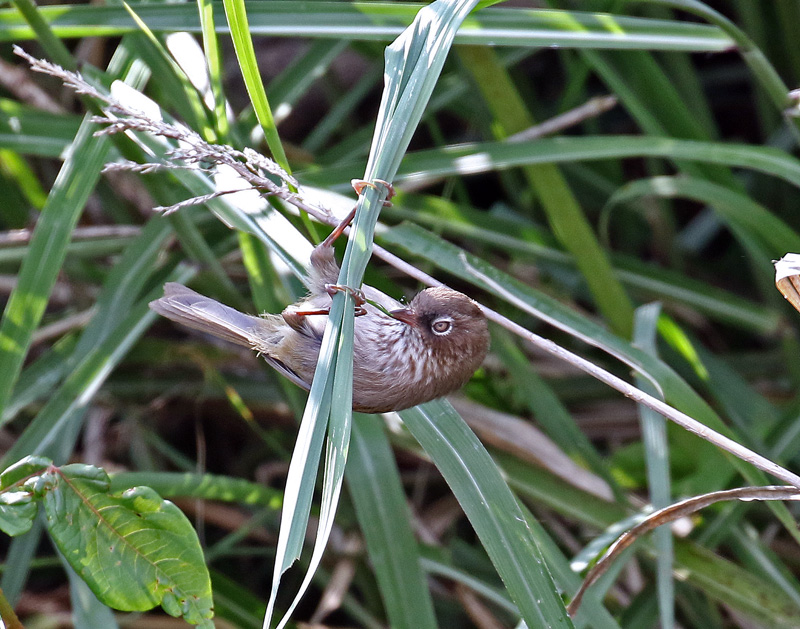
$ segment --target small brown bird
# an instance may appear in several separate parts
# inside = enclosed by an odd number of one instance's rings
[[[354,327],[354,356],[353,409],[364,413],[377,413],[401,410],[445,395],[462,387],[480,365],[488,351],[489,336],[486,318],[476,303],[463,294],[445,287],[428,288],[417,294],[406,307],[373,287],[364,286],[362,299],[357,296],[358,315]],[[335,285],[339,272],[331,244],[342,228],[315,248],[311,258],[310,295],[277,315],[269,314],[258,317],[245,314],[175,283],[165,284],[165,296],[150,303],[151,310],[187,326],[253,349],[263,356],[272,367],[303,388],[309,389],[313,378],[332,295],[337,290],[351,290]],[[378,304],[390,314],[372,305],[370,301]]]

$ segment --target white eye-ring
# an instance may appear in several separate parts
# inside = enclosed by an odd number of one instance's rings
[[[445,335],[449,334],[452,328],[452,320],[449,316],[444,316],[438,318],[432,322],[431,327],[433,332],[438,335]]]

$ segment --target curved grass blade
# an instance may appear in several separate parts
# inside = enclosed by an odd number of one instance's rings
[[[528,627],[568,627],[572,626],[538,545],[515,498],[500,474],[496,465],[477,438],[451,406],[443,400],[437,400],[401,412],[405,425],[434,461],[463,508]]]
[[[502,7],[483,9],[466,22],[455,40],[460,44],[535,47],[677,50],[703,52],[720,52],[729,50],[735,45],[730,36],[718,27],[674,20],[661,20],[595,13]],[[288,34],[298,37],[344,39],[358,41],[392,41],[410,24],[421,5],[374,2],[367,3],[271,1],[247,5],[249,32],[256,36],[280,36]],[[39,13],[57,37],[116,36],[137,30],[133,20],[121,8],[106,6],[61,5],[41,7]],[[166,5],[136,5],[137,13],[154,32],[187,31],[193,33],[201,33],[198,11],[189,3]],[[2,10],[0,14],[0,41],[21,41],[35,38],[36,34],[16,10]],[[213,20],[219,25],[225,23],[222,10],[217,4]]]
[[[321,438],[328,423],[330,433],[326,471],[323,481],[323,510],[308,572],[298,593],[277,627],[283,627],[308,585],[322,555],[332,523],[342,482],[352,415],[352,372],[353,300],[350,294],[340,291],[333,299],[316,370],[301,428],[306,438],[291,460],[287,484],[287,502],[283,512],[271,592],[264,621],[265,629],[270,626],[281,575],[299,554],[308,513],[306,503],[297,500],[311,491],[296,483],[302,476],[314,476],[319,459],[319,451],[310,449],[321,447]],[[420,11],[411,27],[386,50],[386,82],[365,175],[366,182],[392,181],[435,86],[458,27],[475,5],[475,0],[438,0]],[[389,191],[383,186],[368,186],[360,197],[338,280],[339,285],[359,287],[372,250],[371,244],[380,208]]]
[[[249,97],[274,159],[285,171],[290,173],[288,161],[278,134],[272,111],[268,101],[256,59],[244,0],[222,0],[225,10],[236,54]]]
[[[17,284],[6,306],[0,325],[0,370],[3,374],[0,384],[0,411],[7,404],[31,342],[33,333],[38,326],[65,256],[70,236],[88,197],[98,180],[110,147],[108,139],[93,137],[97,127],[86,118],[81,126],[70,152],[61,169],[32,235],[28,253],[20,270]]]
[[[800,161],[785,151],[773,147],[674,139],[666,137],[619,135],[597,136],[542,138],[530,142],[508,143],[468,143],[412,153],[407,156],[397,178],[398,182],[409,182],[416,186],[448,176],[476,174],[539,163],[559,163],[640,157],[660,157],[672,160],[699,161],[758,171],[784,180],[800,188]],[[344,163],[337,166],[302,174],[303,180],[317,185],[343,187],[347,172],[352,172],[356,165]]]
[[[726,187],[705,180],[689,177],[668,177],[664,176],[634,181],[617,190],[608,202],[609,206],[650,195],[667,198],[689,198],[712,207],[734,233],[756,238],[772,253],[772,257],[751,261],[771,277],[773,271],[771,259],[779,257],[788,251],[800,251],[800,235],[790,226],[769,210],[746,195]]]
[[[629,337],[632,331],[633,319],[633,304],[613,271],[608,254],[601,246],[594,231],[561,170],[555,164],[538,164],[525,166],[522,171],[529,188],[533,191],[541,204],[553,233],[559,242],[571,255],[590,291],[599,311],[612,329],[621,336]],[[479,90],[493,115],[492,127],[496,138],[502,139],[531,127],[535,122],[510,76],[491,49],[483,47],[468,47],[460,52],[474,77]]]
[[[355,413],[353,426],[352,449],[349,459],[346,478],[359,522],[385,607],[389,626],[399,629],[429,629],[437,626],[431,597],[420,562],[419,548],[410,526],[411,518],[397,467],[382,424],[376,417]]]
[[[666,507],[671,500],[669,460],[669,448],[666,419],[647,407],[639,406],[638,410],[645,451],[650,500],[655,509]],[[654,543],[657,549],[656,568],[656,584],[658,597],[660,624],[663,629],[673,629],[675,622],[675,590],[672,574],[674,555],[673,550],[672,531],[667,527],[660,527],[654,533]],[[648,304],[637,309],[635,317],[634,334],[634,343],[644,351],[657,357],[656,339],[660,306],[656,304]],[[636,385],[652,394],[656,394],[644,378],[636,377]]]
[[[746,33],[721,13],[713,9],[704,3],[697,0],[653,0],[654,2],[681,9],[700,16],[721,29],[735,43],[740,55],[750,68],[754,77],[762,86],[769,96],[776,108],[783,113],[792,106],[792,99],[789,94],[789,90],[778,73],[759,47],[748,37]],[[788,116],[790,124],[797,128],[799,123]]]

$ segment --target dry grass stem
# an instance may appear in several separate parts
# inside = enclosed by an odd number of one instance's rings
[[[605,554],[590,570],[583,583],[568,607],[568,612],[573,618],[579,608],[586,590],[602,576],[623,551],[641,536],[664,524],[668,524],[718,502],[735,500],[746,501],[791,500],[800,500],[800,493],[795,486],[766,486],[762,487],[747,487],[713,492],[690,498],[654,512],[641,522],[620,536],[609,548]]]

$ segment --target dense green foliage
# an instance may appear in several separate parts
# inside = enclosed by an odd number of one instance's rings
[[[331,345],[331,387],[311,394],[312,406],[332,426],[327,453],[323,448],[324,427],[303,437],[331,456],[323,491],[314,493],[315,463],[303,468],[297,529],[280,531],[284,489],[306,396],[254,355],[158,320],[147,307],[166,281],[179,281],[247,312],[279,311],[304,291],[297,276],[326,229],[278,199],[251,214],[224,196],[165,215],[152,210],[216,191],[205,169],[100,173],[108,162],[159,162],[171,146],[163,137],[95,134],[97,103],[29,70],[10,45],[82,73],[103,94],[122,79],[209,142],[256,149],[290,170],[301,186],[339,194],[319,203],[352,208],[351,179],[367,176],[392,176],[399,193],[375,224],[360,214],[354,227],[365,237],[345,253],[344,271],[353,283],[359,280],[373,226],[375,242],[523,327],[554,340],[781,465],[796,470],[800,413],[800,317],[774,288],[772,261],[800,248],[799,106],[789,89],[800,83],[800,6],[793,0],[650,1],[574,0],[487,5],[467,16],[451,50],[424,50],[444,69],[417,68],[434,90],[396,131],[379,105],[384,84],[384,50],[414,18],[422,5],[381,2],[217,2],[41,6],[18,0],[0,10],[0,292],[7,297],[0,326],[0,421],[3,470],[33,454],[0,485],[0,528],[6,532],[0,613],[10,627],[7,601],[32,624],[69,607],[77,626],[112,626],[110,609],[144,609],[160,603],[175,616],[184,598],[127,606],[90,544],[131,535],[99,517],[99,537],[74,535],[63,513],[82,520],[107,508],[135,529],[138,506],[170,519],[165,528],[197,549],[177,508],[152,493],[176,502],[194,524],[210,572],[218,626],[261,627],[276,563],[287,567],[304,540],[314,546],[315,525],[305,532],[305,511],[334,532],[294,618],[345,626],[458,627],[500,625],[567,626],[559,599],[569,600],[580,586],[583,568],[648,508],[717,489],[773,483],[765,474],[627,400],[617,392],[495,325],[490,357],[460,395],[391,417],[354,416],[337,411],[348,369]],[[574,624],[583,627],[800,627],[800,556],[793,504],[745,502],[705,508],[673,538],[667,526],[644,538],[587,595]],[[373,256],[363,280],[399,298],[420,288],[417,282]],[[307,548],[281,581],[275,617],[287,610],[314,554]],[[175,33],[188,31],[207,53],[208,84],[194,86],[185,72],[203,56]],[[390,69],[385,90],[411,90],[417,83]],[[335,314],[347,350],[347,309],[342,295]],[[40,540],[48,535],[63,554],[80,554],[83,571]],[[337,479],[349,439],[349,454],[339,508]],[[185,612],[187,621],[203,622],[205,602]],[[386,62],[405,69],[419,48]],[[146,525],[142,540],[158,544],[157,525]],[[131,564],[151,551],[130,546]],[[552,130],[536,127],[569,111]],[[34,519],[39,502],[50,520]],[[129,106],[131,93],[113,92]]]

